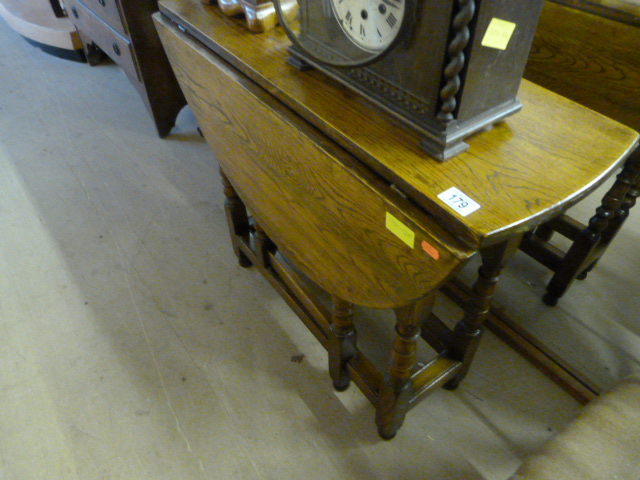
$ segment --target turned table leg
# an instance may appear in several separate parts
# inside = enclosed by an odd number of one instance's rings
[[[559,299],[567,290],[575,278],[581,275],[583,279],[596,263],[592,260],[590,264],[586,261],[597,247],[608,244],[613,238],[621,227],[635,201],[638,191],[640,179],[640,152],[636,151],[627,161],[613,185],[602,199],[601,206],[596,209],[596,214],[590,219],[587,227],[580,233],[571,246],[547,287],[543,300],[548,305],[556,305]]]
[[[435,299],[435,291],[407,306],[395,309],[397,321],[396,326],[396,337],[391,354],[389,366],[384,383],[381,387],[379,403],[376,412],[376,421],[379,435],[385,439],[392,439],[403,422],[409,407],[409,400],[414,392],[411,377],[414,371],[416,360],[417,341],[420,337],[422,321],[431,313]]]
[[[631,208],[635,207],[636,200],[640,194],[640,149],[638,149],[627,162],[627,166],[630,176],[634,176],[635,179],[626,194],[619,209],[613,219],[610,220],[607,227],[602,233],[600,243],[605,248],[610,244],[626,220],[629,216]],[[595,266],[601,257],[599,257],[594,261],[575,278],[580,280],[585,279],[587,275]]]
[[[224,172],[220,168],[220,173],[226,199],[224,206],[234,252],[238,258],[240,266],[247,268],[252,265],[251,261],[242,251],[240,246],[242,237],[248,241],[250,234],[250,226],[246,207],[231,184]]]
[[[334,306],[330,330],[331,332],[328,339],[329,370],[335,390],[344,391],[349,387],[351,378],[347,366],[348,361],[353,358],[357,351],[356,340],[357,342],[357,333],[353,323],[353,306],[352,304],[334,296],[333,301]]]
[[[501,272],[518,248],[522,236],[518,236],[511,239],[481,250],[482,263],[478,271],[478,276],[473,286],[472,293],[465,307],[463,317],[455,326],[449,349],[449,356],[458,361],[462,362],[462,369],[444,387],[448,389],[455,389],[467,373],[477,350],[483,330],[483,324],[491,305],[491,301]]]

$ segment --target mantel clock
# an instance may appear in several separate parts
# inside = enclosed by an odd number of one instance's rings
[[[421,133],[424,139],[422,145],[429,154],[441,160],[449,159],[467,149],[465,138],[492,125],[519,110],[522,106],[516,97],[544,0],[274,0],[280,22],[292,41],[289,62],[300,68],[315,67],[367,97]]]

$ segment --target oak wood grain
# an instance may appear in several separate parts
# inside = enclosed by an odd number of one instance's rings
[[[215,7],[191,0],[162,0],[159,4],[161,11],[180,24],[199,40],[378,173],[396,185],[427,212],[444,222],[450,230],[475,247],[498,242],[551,218],[582,198],[596,187],[622,162],[637,140],[638,134],[633,130],[526,81],[522,83],[519,95],[524,110],[487,132],[482,132],[469,140],[470,149],[444,165],[427,156],[419,147],[419,136],[402,127],[396,119],[316,71],[300,72],[286,64],[288,40],[279,27],[262,34],[249,34],[240,20],[226,17]],[[483,207],[466,217],[461,217],[439,199],[438,195],[455,185]]]
[[[474,251],[457,240],[437,223],[374,176],[347,153],[326,140],[297,116],[219,58],[178,31],[164,27],[161,19],[156,18],[163,43],[187,98],[223,170],[244,202],[273,240],[292,262],[328,292],[352,303],[377,308],[389,308],[405,305],[436,288],[452,275]],[[415,236],[410,246],[385,225],[389,213]],[[436,259],[423,249],[424,241],[438,254]]]
[[[637,0],[550,0],[557,4],[569,6],[590,13],[631,25],[640,26],[640,2]]]
[[[635,25],[603,17],[593,12],[587,12],[552,2],[546,2],[525,71],[526,78],[627,125],[635,129],[640,129],[640,24]],[[640,3],[636,3],[636,7],[640,13]]]

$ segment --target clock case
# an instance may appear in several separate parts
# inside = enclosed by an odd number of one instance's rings
[[[432,156],[444,162],[469,148],[464,139],[475,133],[485,129],[523,108],[516,97],[544,0],[418,0],[408,15],[412,15],[401,37],[387,53],[366,66],[352,67],[332,66],[316,58],[327,58],[327,52],[334,51],[339,62],[340,55],[326,36],[336,39],[330,23],[317,20],[330,7],[329,0],[299,0],[300,16],[300,38],[304,40],[304,49],[296,41],[289,49],[291,64],[302,69],[313,66],[360,93],[399,118],[424,136],[421,146]],[[483,38],[493,17],[515,23],[516,27],[504,50],[481,45]],[[347,42],[340,50],[348,55],[358,55]]]

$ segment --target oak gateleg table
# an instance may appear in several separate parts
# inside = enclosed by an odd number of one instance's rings
[[[499,274],[519,245],[523,235],[566,210],[596,188],[621,165],[639,140],[635,131],[524,80],[519,95],[524,110],[491,129],[469,139],[470,150],[443,164],[428,157],[419,147],[420,135],[317,71],[300,72],[286,63],[288,40],[279,27],[262,34],[249,33],[243,19],[225,17],[218,8],[195,0],[161,0],[154,20],[174,72],[223,173],[227,214],[234,250],[242,266],[255,265],[296,312],[328,351],[330,376],[336,389],[345,389],[352,380],[375,406],[378,430],[383,439],[393,437],[416,402],[439,387],[455,388],[467,373],[477,347]],[[353,319],[353,305],[394,310],[397,321],[388,366],[381,370],[359,349]],[[483,262],[461,319],[451,329],[431,312],[436,292],[477,252]],[[321,305],[300,277],[308,277],[332,297],[331,309]],[[416,364],[416,347],[425,340],[436,353],[424,366]]]

